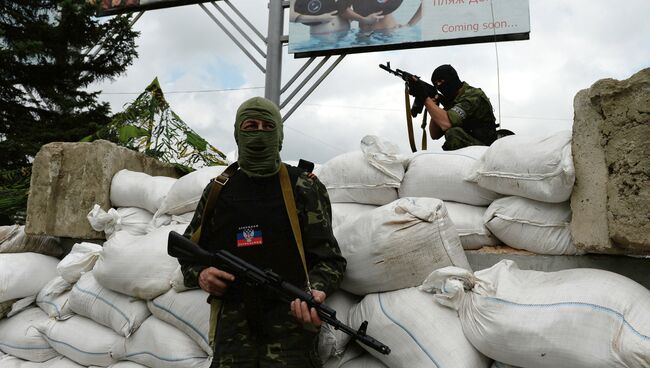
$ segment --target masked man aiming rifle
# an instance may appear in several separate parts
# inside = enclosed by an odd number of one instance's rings
[[[429,131],[432,139],[437,140],[444,135],[445,141],[442,147],[443,150],[454,150],[473,145],[481,145],[490,146],[497,138],[497,127],[492,106],[488,98],[480,88],[475,88],[460,80],[456,71],[451,65],[445,64],[435,68],[430,81],[440,94],[432,96],[425,90],[422,83],[409,83],[409,93],[413,96],[426,96],[424,105],[432,119],[429,125]]]

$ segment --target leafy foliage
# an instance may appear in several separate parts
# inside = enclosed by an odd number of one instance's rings
[[[225,164],[225,154],[210,144],[187,125],[170,107],[156,77],[147,88],[122,112],[115,115],[111,123],[93,135],[85,138],[84,140],[106,139],[156,158],[175,165],[184,172],[190,172],[199,167]]]
[[[110,122],[110,109],[108,104],[97,101],[98,93],[86,89],[92,84],[122,74],[137,55],[135,48],[136,32],[132,31],[127,17],[116,17],[101,21],[93,16],[98,8],[84,0],[17,0],[13,1],[0,1],[0,178],[11,177],[17,172],[29,171],[31,161],[43,144],[56,141],[75,141],[96,131]],[[0,180],[0,223],[6,223],[21,207],[24,211],[26,200],[21,185],[29,182],[29,177],[22,177],[16,181]],[[101,52],[92,60],[83,52],[101,43],[103,47]]]

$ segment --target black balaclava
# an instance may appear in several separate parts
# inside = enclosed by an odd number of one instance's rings
[[[277,106],[270,100],[260,97],[254,97],[244,102],[237,110],[234,135],[238,146],[238,162],[241,170],[251,177],[269,177],[279,172],[281,161],[279,153],[282,147],[283,135],[283,125],[281,115]],[[272,131],[241,131],[241,123],[248,119],[256,119],[269,122],[274,123],[275,127]]]
[[[444,97],[440,101],[446,108],[452,105],[457,93],[463,85],[462,81],[460,80],[456,71],[450,64],[444,64],[436,68],[433,72],[431,78],[432,83]],[[439,87],[435,84],[437,80],[445,80]]]

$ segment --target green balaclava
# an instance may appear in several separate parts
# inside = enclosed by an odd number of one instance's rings
[[[260,97],[254,97],[244,102],[238,109],[236,115],[234,134],[238,147],[238,160],[239,166],[249,177],[268,177],[277,173],[280,169],[281,161],[279,153],[282,147],[283,135],[283,128],[281,115],[277,106],[270,100]],[[274,123],[275,127],[272,131],[241,131],[241,123],[248,119],[256,119],[268,122]]]

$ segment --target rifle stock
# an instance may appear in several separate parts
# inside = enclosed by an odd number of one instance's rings
[[[320,318],[334,328],[342,331],[363,344],[383,354],[390,354],[390,348],[366,334],[367,322],[365,320],[357,331],[339,321],[336,317],[336,311],[324,304],[317,303],[311,294],[296,286],[282,280],[280,276],[270,270],[262,270],[224,250],[219,250],[213,254],[200,247],[177,232],[171,231],[168,238],[168,255],[188,263],[215,266],[230,272],[250,285],[265,287],[283,296],[286,301],[300,299],[306,302],[310,308],[315,308]]]

